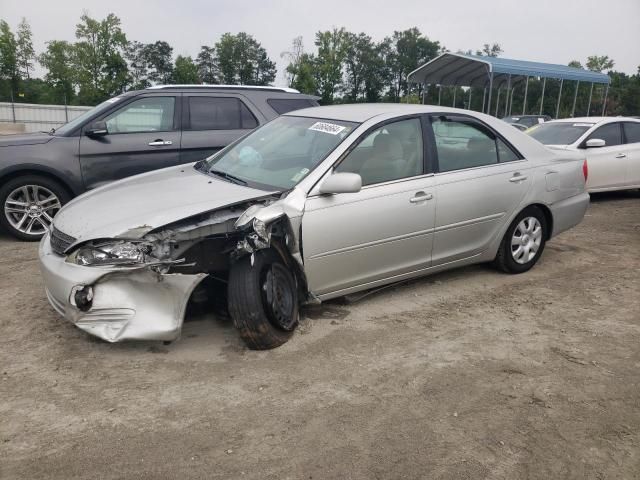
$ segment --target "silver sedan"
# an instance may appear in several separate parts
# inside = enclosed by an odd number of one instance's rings
[[[174,340],[179,337],[187,304],[211,297],[226,305],[240,335],[251,349],[276,348],[289,339],[298,322],[300,304],[324,300],[415,277],[480,262],[490,262],[507,273],[525,273],[539,260],[547,240],[581,222],[588,204],[586,160],[572,151],[552,151],[500,120],[475,112],[440,107],[374,104],[321,107],[301,110],[279,117],[204,161],[136,176],[96,189],[68,203],[55,218],[53,228],[40,242],[40,260],[48,299],[55,310],[84,330],[111,342],[129,339]]]

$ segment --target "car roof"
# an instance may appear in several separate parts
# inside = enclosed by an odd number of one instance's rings
[[[302,109],[289,112],[285,115],[291,116],[325,118],[329,119],[362,123],[374,117],[381,115],[408,115],[418,113],[455,113],[459,114],[470,113],[470,111],[453,108],[427,105],[384,103],[374,103],[364,104],[347,104],[315,107]]]
[[[269,91],[288,93],[301,94],[298,90],[286,87],[261,86],[257,85],[232,85],[210,84],[170,84],[168,85],[155,85],[147,88],[146,90],[177,89],[194,89],[237,90],[246,90]]]
[[[595,125],[595,124],[608,123],[618,121],[625,121],[638,122],[639,120],[632,117],[621,117],[623,116],[613,117],[592,116],[590,117],[582,117],[568,118],[553,120],[546,123],[587,123]]]

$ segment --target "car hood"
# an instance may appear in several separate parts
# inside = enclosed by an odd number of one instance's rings
[[[54,138],[54,137],[46,133],[32,133],[30,134],[16,134],[4,135],[0,136],[0,147],[16,146],[21,145],[26,145],[43,144],[48,142]]]
[[[75,199],[64,207],[54,218],[54,228],[75,238],[75,243],[98,238],[140,238],[149,232],[165,225],[202,213],[274,193],[242,186],[203,174],[190,164],[155,171],[114,182],[87,193]]]

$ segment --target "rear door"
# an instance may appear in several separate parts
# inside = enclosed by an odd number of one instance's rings
[[[82,133],[80,140],[80,161],[84,184],[88,190],[108,182],[144,172],[174,165],[180,162],[179,94],[149,94],[136,97],[116,110],[96,120],[105,120],[109,134],[98,137],[90,137]]]
[[[640,122],[623,122],[623,130],[626,149],[627,161],[627,168],[625,180],[626,185],[631,186],[640,186]]]
[[[436,217],[432,261],[435,266],[475,256],[486,250],[501,228],[519,206],[532,183],[533,168],[507,141],[487,126],[471,117],[460,115],[438,115],[431,118],[437,153],[436,192]]]
[[[207,157],[223,148],[258,126],[262,117],[261,113],[250,103],[240,96],[220,93],[185,93],[183,97],[183,125],[181,162],[186,163],[200,160]]]
[[[581,145],[585,150],[588,163],[589,173],[587,187],[589,190],[608,189],[614,189],[622,187],[625,183],[628,161],[627,151],[628,146],[623,144],[622,137],[621,122],[612,122],[601,126],[594,130],[585,140]],[[605,146],[593,148],[586,148],[586,142],[591,139],[600,139],[605,141]]]

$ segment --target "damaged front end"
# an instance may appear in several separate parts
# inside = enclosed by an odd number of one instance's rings
[[[273,248],[295,272],[300,286],[306,292],[302,255],[300,245],[300,229],[305,193],[295,188],[281,195],[270,195],[217,209],[157,228],[145,225],[131,229],[111,239],[93,240],[68,248],[62,257],[53,251],[48,234],[40,244],[40,255],[47,296],[54,309],[81,329],[110,342],[126,340],[157,340],[170,341],[179,338],[188,302],[197,287],[206,277],[224,283],[235,260],[263,249]]]

